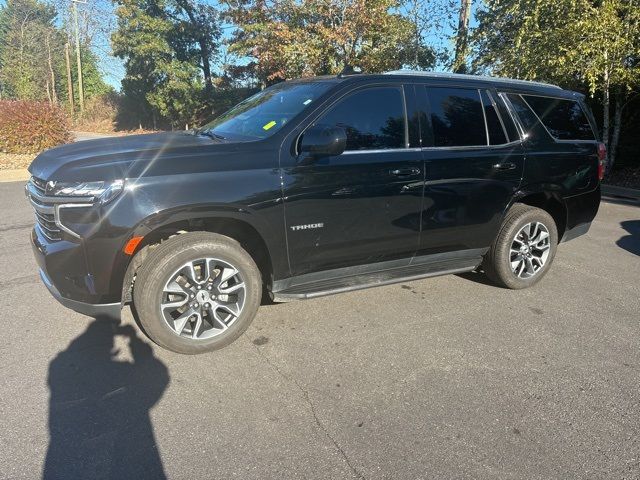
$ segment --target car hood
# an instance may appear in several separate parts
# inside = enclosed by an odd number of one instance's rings
[[[193,172],[211,170],[213,160],[225,158],[243,149],[243,143],[220,143],[205,136],[194,135],[188,132],[164,133],[124,136],[82,141],[61,146],[45,151],[36,157],[28,169],[31,174],[44,180],[69,181],[81,181],[110,180],[120,178],[134,178],[145,176]]]

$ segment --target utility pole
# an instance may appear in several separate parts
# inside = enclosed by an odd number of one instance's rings
[[[77,3],[86,3],[86,1],[76,0],[72,0],[72,4],[75,27],[75,37],[76,49],[77,63],[78,85],[79,103],[81,115],[84,111],[84,97],[83,80],[81,58],[80,42],[79,33],[78,15],[77,8]]]
[[[75,106],[73,90],[73,85],[71,72],[70,55],[69,51],[70,49],[68,41],[65,45],[65,53],[66,69],[67,77],[68,95],[70,107],[72,114],[75,110]]]
[[[459,15],[459,22],[456,40],[455,57],[453,67],[454,73],[465,73],[467,69],[466,65],[466,61],[468,42],[468,31],[472,0],[461,0],[461,5]]]

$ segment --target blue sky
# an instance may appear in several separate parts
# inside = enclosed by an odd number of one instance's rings
[[[100,67],[106,82],[118,90],[125,72],[122,61],[111,55],[110,40],[110,33],[115,27],[115,17],[113,3],[109,0],[87,0],[87,4],[79,4],[80,16],[93,23],[92,30],[97,32],[92,41],[92,47],[100,60]],[[437,12],[448,12],[454,17],[448,20],[443,19],[434,21],[434,26],[426,36],[428,42],[437,48],[445,48],[452,49],[453,45],[450,39],[455,33],[457,25],[457,10],[460,4],[460,0],[428,0],[427,8],[435,8]],[[53,0],[59,10],[61,24],[68,11],[70,0]],[[475,12],[481,0],[473,1],[471,26],[475,26]],[[226,37],[232,32],[232,26],[226,26],[223,31]],[[208,0],[212,6],[220,7],[219,1]],[[443,70],[445,65],[437,65],[435,70]],[[6,5],[6,0],[0,0],[0,6]]]

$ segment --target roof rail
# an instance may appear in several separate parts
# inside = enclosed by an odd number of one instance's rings
[[[531,85],[562,89],[558,85],[535,81],[520,80],[502,77],[494,77],[477,75],[459,74],[444,72],[417,71],[411,70],[396,70],[392,71],[384,72],[385,75],[397,75],[420,76],[431,78],[440,78],[461,79],[474,80],[489,81],[497,83]]]

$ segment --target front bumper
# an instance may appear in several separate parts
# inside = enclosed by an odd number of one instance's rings
[[[88,316],[104,316],[116,319],[120,318],[121,303],[118,298],[109,295],[105,295],[96,290],[96,282],[86,261],[86,254],[82,244],[65,241],[49,242],[36,225],[31,234],[32,248],[41,279],[53,296],[66,307]]]
[[[122,306],[120,302],[108,304],[94,304],[86,303],[66,298],[62,296],[42,269],[40,269],[39,272],[41,279],[53,297],[66,307],[79,313],[96,318],[107,318],[120,320],[121,310]]]

